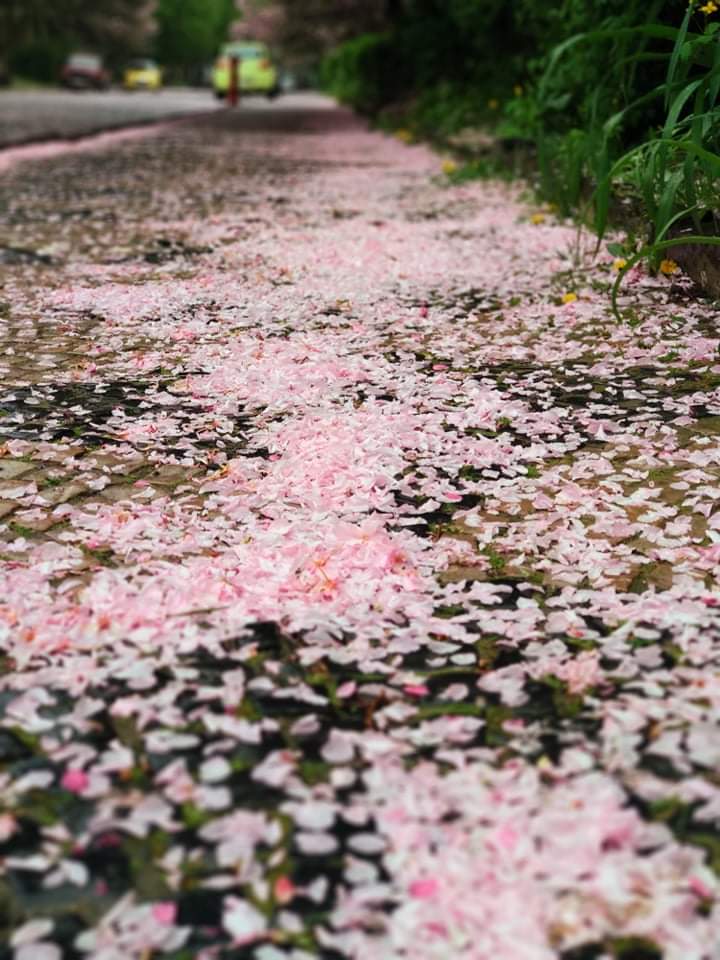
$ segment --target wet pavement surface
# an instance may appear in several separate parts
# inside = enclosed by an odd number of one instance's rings
[[[320,96],[302,94],[169,124],[129,137],[15,162],[0,175],[0,919],[0,960],[198,958],[410,960],[715,960],[720,954],[720,782],[717,776],[720,697],[720,362],[716,304],[694,298],[687,281],[631,272],[621,293],[622,325],[610,312],[613,258],[589,255],[594,242],[530,203],[522,185],[452,182],[432,152],[379,134]]]

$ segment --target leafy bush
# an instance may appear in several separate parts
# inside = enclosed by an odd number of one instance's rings
[[[474,0],[448,0],[444,4],[408,3],[409,12],[384,33],[361,36],[344,44],[325,60],[323,75],[326,87],[342,100],[373,114],[399,100],[419,100],[417,119],[430,125],[439,117],[445,127],[465,122],[467,115],[477,115],[478,91],[498,88],[497,69],[498,45],[508,32],[501,28],[500,21],[507,18],[507,5],[499,0],[478,3]],[[501,55],[500,62],[513,55],[509,50]],[[447,119],[449,113],[454,115],[453,121]]]
[[[396,58],[393,54],[393,42],[391,34],[365,34],[346,43],[326,58],[322,66],[321,78],[323,85],[342,101],[365,113],[375,113],[386,103],[401,92],[402,86]]]
[[[60,71],[69,49],[69,44],[67,40],[48,37],[43,37],[26,43],[14,50],[9,63],[11,73],[27,80],[32,80],[42,83],[52,83],[57,81]]]
[[[606,230],[612,197],[625,196],[637,202],[647,223],[647,237],[630,256],[627,267],[644,258],[655,268],[680,235],[685,243],[720,243],[715,235],[718,206],[717,182],[720,175],[720,22],[709,17],[718,10],[713,3],[703,7],[688,6],[680,22],[672,26],[652,19],[632,26],[607,26],[575,35],[553,50],[534,93],[530,118],[538,151],[541,192],[566,212],[573,212],[581,203],[584,186],[591,185],[592,222],[601,240]],[[584,127],[558,132],[561,125],[552,118],[566,60],[577,61],[579,50],[589,50],[591,60],[611,46],[606,77],[585,100],[593,104]],[[651,63],[653,70],[639,81],[639,65]],[[614,292],[614,304],[621,276]]]

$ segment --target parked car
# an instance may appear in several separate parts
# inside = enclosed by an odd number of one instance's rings
[[[140,58],[132,61],[127,65],[123,75],[123,86],[128,90],[136,90],[140,89],[151,90],[158,90],[162,84],[162,71],[155,61],[145,58]]]
[[[230,85],[230,69],[232,57],[237,57],[240,63],[239,74],[239,90],[243,93],[261,93],[273,98],[279,93],[278,72],[271,59],[270,52],[265,44],[252,42],[237,42],[224,45],[213,67],[212,80],[215,96],[221,99],[227,95]]]
[[[62,84],[72,89],[89,89],[106,90],[110,85],[110,75],[103,65],[102,58],[96,54],[84,53],[76,53],[69,56],[64,65],[61,72],[61,80]]]

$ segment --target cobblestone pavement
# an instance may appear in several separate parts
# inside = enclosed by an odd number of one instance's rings
[[[0,177],[0,960],[716,960],[720,955],[720,510],[720,346],[715,303],[698,299],[683,276],[628,271],[619,300],[623,323],[611,314],[608,292],[621,266],[551,211],[535,207],[521,185],[470,181],[426,148],[374,132],[320,96],[300,95],[207,114],[48,156],[25,152]]]
[[[218,109],[210,89],[168,88],[157,92],[111,90],[104,92],[52,90],[0,91],[0,146],[50,139],[72,139],[102,130],[159,120],[173,116],[189,115]]]

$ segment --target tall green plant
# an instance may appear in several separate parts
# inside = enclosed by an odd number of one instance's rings
[[[632,196],[639,203],[648,226],[647,237],[618,278],[613,290],[613,309],[618,314],[617,299],[622,280],[630,266],[645,259],[656,269],[661,255],[679,242],[670,235],[681,234],[683,243],[720,244],[720,239],[704,234],[703,223],[717,209],[720,172],[720,23],[704,15],[715,12],[711,3],[697,10],[691,3],[677,27],[651,21],[613,29],[606,26],[568,38],[553,50],[535,94],[538,102],[536,133],[542,191],[559,204],[564,213],[580,209],[584,184],[592,186],[589,202],[599,245],[606,233],[611,205],[619,193]],[[587,127],[557,134],[547,120],[548,112],[557,109],[557,76],[566,59],[581,49],[606,49],[610,43],[612,53],[606,73],[615,89],[620,76],[625,95],[632,91],[632,79],[641,64],[662,65],[664,73],[653,86],[639,91],[612,110],[611,90],[600,88],[587,100],[592,106]],[[628,144],[629,132],[637,128],[636,117],[649,109],[660,112],[661,124],[646,131],[640,142]]]

